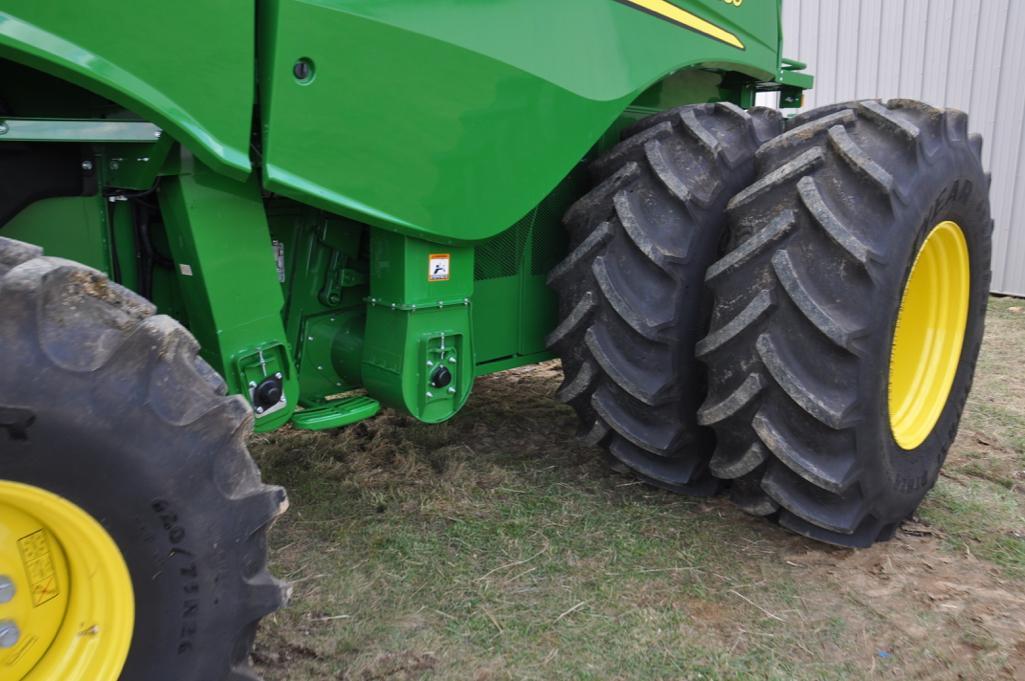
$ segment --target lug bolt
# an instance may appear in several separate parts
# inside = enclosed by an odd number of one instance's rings
[[[10,602],[14,597],[16,590],[13,581],[5,575],[0,575],[0,604],[5,604]]]
[[[14,647],[18,642],[20,638],[20,631],[15,622],[8,620],[2,620],[0,623],[0,649],[6,649]]]

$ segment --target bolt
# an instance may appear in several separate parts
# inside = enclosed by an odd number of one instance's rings
[[[429,367],[433,367],[434,365],[433,361],[429,360],[427,360],[426,365]]]
[[[2,620],[0,623],[0,649],[5,649],[14,647],[18,642],[20,638],[20,631],[15,622],[8,620]]]
[[[257,386],[257,382],[255,381],[250,381],[248,385],[249,385],[250,388],[256,388]]]
[[[3,135],[7,133],[9,129],[7,125],[3,123],[0,123],[0,135]]]
[[[4,604],[10,602],[14,597],[16,590],[13,582],[7,575],[0,575],[0,604]]]
[[[276,379],[281,380],[283,379],[283,375],[282,372],[277,372],[273,375]]]
[[[93,162],[89,160],[86,160],[81,163],[82,170],[87,171],[91,171],[93,168]]]
[[[265,410],[264,409],[263,407],[257,407],[255,411],[256,411],[257,414],[263,414]]]
[[[448,360],[451,363],[455,363],[456,361],[456,357],[453,355],[449,357]]]
[[[162,135],[162,131],[158,130],[156,131],[154,131],[153,136],[157,139],[161,138]]]
[[[451,387],[447,389],[450,394],[455,394],[456,392],[456,388],[454,387]]]
[[[433,393],[429,391],[426,392],[426,397],[431,398],[433,398]]]

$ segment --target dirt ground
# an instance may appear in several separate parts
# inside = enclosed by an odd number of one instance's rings
[[[655,490],[608,470],[599,451],[576,443],[574,414],[551,399],[562,377],[558,362],[520,369],[480,379],[467,409],[446,425],[425,426],[393,412],[337,432],[314,433],[286,430],[253,438],[252,447],[268,481],[288,486],[293,508],[271,533],[272,568],[295,585],[292,605],[264,623],[253,659],[268,681],[463,679],[781,679],[1025,679],[1025,301],[994,297],[976,384],[947,467],[915,518],[889,543],[858,551],[825,547],[738,512],[725,499],[693,500]]]

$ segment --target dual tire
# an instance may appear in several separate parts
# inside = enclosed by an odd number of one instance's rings
[[[686,315],[703,329],[703,338],[673,346],[674,361],[691,367],[691,380],[675,388],[699,404],[690,428],[698,444],[690,454],[744,511],[774,519],[792,531],[829,543],[862,547],[890,537],[900,522],[911,515],[931,488],[957,431],[981,343],[990,272],[991,228],[987,177],[980,166],[981,139],[968,134],[965,114],[904,100],[858,102],[821,108],[790,120],[785,131],[763,142],[752,157],[751,176],[704,225],[721,236],[723,246],[703,263]],[[714,431],[714,439],[696,439],[705,427]],[[649,288],[650,298],[665,299],[665,292]],[[572,294],[557,286],[565,305]],[[675,222],[681,232],[694,226]]]
[[[681,107],[647,119],[625,132],[624,140],[591,166],[599,184],[569,209],[565,219],[570,235],[570,255],[549,274],[548,284],[559,292],[562,320],[547,342],[562,357],[565,379],[556,396],[578,412],[583,440],[604,447],[616,467],[626,467],[653,485],[698,496],[714,495],[721,483],[708,473],[709,454],[714,440],[712,430],[699,426],[696,419],[706,372],[694,357],[694,346],[703,335],[711,301],[702,284],[705,269],[720,247],[723,211],[730,198],[755,178],[754,155],[760,145],[783,131],[780,113],[764,108],[747,112],[728,102]]]

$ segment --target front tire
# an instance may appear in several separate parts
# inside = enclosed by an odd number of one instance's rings
[[[266,569],[266,529],[287,504],[283,489],[263,485],[244,444],[252,423],[251,412],[242,398],[225,396],[225,384],[197,354],[198,343],[170,317],[154,316],[152,305],[93,270],[66,260],[43,257],[40,249],[0,237],[0,346],[5,350],[0,372],[0,504],[17,505],[17,498],[49,500],[17,509],[23,522],[39,524],[37,548],[22,566],[11,547],[0,547],[0,574],[26,574],[16,592],[15,605],[53,572],[57,589],[86,594],[99,573],[118,583],[118,561],[128,570],[115,600],[113,594],[64,618],[76,641],[87,635],[102,640],[135,612],[129,647],[108,649],[124,659],[101,661],[99,677],[72,666],[54,678],[70,681],[237,681],[254,679],[248,659],[258,620],[283,605],[285,591]],[[32,672],[48,677],[57,655],[68,655],[60,634]],[[87,539],[102,544],[106,535],[115,548],[88,554],[76,546]],[[59,509],[81,514],[82,522],[58,522]],[[61,585],[61,571],[42,569],[65,561],[70,583]],[[22,626],[20,642],[30,641]],[[12,512],[0,524],[14,522]]]
[[[732,482],[734,496],[759,515],[772,515],[794,532],[834,544],[863,547],[891,536],[900,522],[912,514],[935,481],[959,425],[981,343],[990,277],[991,231],[988,180],[980,164],[981,138],[968,135],[966,114],[905,100],[832,106],[797,117],[788,132],[761,147],[757,156],[759,179],[730,201],[730,249],[706,273],[716,299],[710,334],[698,344],[698,354],[710,366],[710,392],[699,419],[716,430],[720,455],[733,463],[718,471]]]

